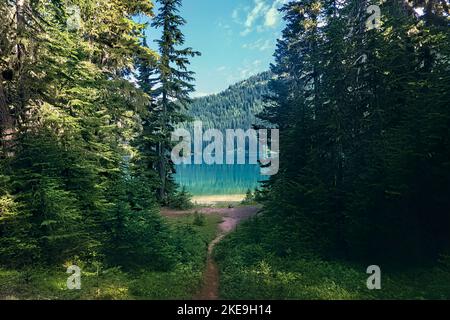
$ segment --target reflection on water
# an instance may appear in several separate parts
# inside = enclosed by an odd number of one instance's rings
[[[188,191],[194,195],[213,195],[236,194],[243,194],[249,189],[254,189],[259,185],[259,181],[264,181],[269,177],[260,175],[260,168],[258,164],[228,165],[210,165],[202,164],[200,165],[180,165],[176,166],[177,172],[175,176],[176,181],[181,185],[186,187]]]

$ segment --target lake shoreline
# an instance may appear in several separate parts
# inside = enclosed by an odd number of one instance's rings
[[[245,199],[245,194],[231,194],[227,195],[197,195],[193,196],[192,201],[197,204],[202,205],[213,205],[221,203],[234,202],[240,202]]]

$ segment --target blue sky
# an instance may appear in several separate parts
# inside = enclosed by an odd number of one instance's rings
[[[275,48],[276,39],[280,36],[283,25],[281,16],[277,10],[287,0],[183,0],[183,5],[180,14],[188,21],[182,30],[185,35],[186,41],[185,45],[201,52],[202,56],[191,59],[191,70],[196,71],[196,92],[193,96],[200,96],[219,92],[225,89],[231,84],[257,73],[269,69],[269,65],[273,60],[272,56]],[[147,34],[150,46],[155,47],[151,40],[157,38],[159,33],[149,27]]]

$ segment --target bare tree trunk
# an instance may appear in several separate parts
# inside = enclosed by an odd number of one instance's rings
[[[166,180],[167,176],[166,159],[165,159],[167,151],[166,141],[167,119],[168,105],[169,101],[169,97],[167,86],[168,79],[167,72],[170,68],[170,55],[168,45],[169,47],[169,43],[164,43],[162,50],[162,56],[163,70],[161,76],[161,81],[163,86],[162,97],[162,135],[163,133],[162,141],[159,145],[159,155],[160,159],[159,168],[159,172],[161,183],[161,187],[159,191],[160,199],[164,202],[166,199]],[[169,22],[167,19],[164,23],[163,32],[167,32],[169,28]]]
[[[8,149],[10,148],[10,142],[12,138],[14,124],[14,120],[11,114],[11,111],[8,106],[6,90],[4,86],[4,80],[3,75],[4,74],[0,73],[0,143],[1,151],[0,158],[6,157],[8,153]],[[23,5],[23,0],[18,0],[14,11],[14,7],[10,9],[7,5],[7,12],[11,14],[10,18],[11,16],[13,22],[10,26],[15,35],[17,35],[17,10],[19,4]],[[9,52],[1,52],[2,56],[6,57],[6,56],[10,54]],[[5,34],[6,40],[8,36],[7,32]],[[6,31],[9,31],[7,26]],[[14,15],[16,19],[14,22]],[[0,70],[2,72],[5,70]]]
[[[26,25],[24,11],[26,5],[25,0],[17,0],[16,9],[16,33],[17,37],[16,42],[16,65],[18,78],[17,83],[18,88],[17,89],[19,101],[17,102],[18,108],[15,112],[16,122],[24,110],[26,103],[26,99],[24,81],[23,76],[23,67],[25,55],[25,47],[22,41],[22,38],[25,32]]]
[[[12,124],[11,117],[10,113],[8,109],[5,90],[3,86],[3,78],[1,74],[0,75],[0,131],[3,132]]]
[[[0,74],[0,145],[2,152],[2,156],[12,156],[11,149],[16,131],[16,125],[18,117],[23,110],[26,103],[25,89],[24,84],[22,71],[25,52],[24,45],[21,39],[24,33],[26,27],[25,14],[26,0],[17,0],[15,6],[11,8],[10,12],[14,20],[11,26],[11,37],[10,41],[14,44],[11,52],[2,52],[3,57],[9,55],[13,58],[9,63],[11,70],[17,77],[17,91],[18,99],[16,107],[14,111],[8,106],[6,90],[4,86],[4,79],[2,74]]]
[[[163,202],[166,197],[166,165],[165,161],[166,151],[165,140],[166,136],[166,127],[167,105],[168,101],[166,92],[163,92],[162,107],[163,105],[162,116],[162,123],[163,139],[161,143],[160,141],[159,148],[159,156],[160,160],[159,167],[159,172],[161,183],[161,187],[159,191],[160,198]]]
[[[0,73],[0,143],[1,153],[0,151],[1,156],[0,157],[4,157],[8,155],[8,150],[11,144],[11,141],[13,137],[14,127],[14,123],[13,118],[10,113],[7,102],[5,90],[3,86],[3,78]]]

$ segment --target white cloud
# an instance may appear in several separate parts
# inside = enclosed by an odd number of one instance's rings
[[[247,18],[245,22],[245,26],[248,28],[251,28],[256,19],[262,15],[263,15],[267,8],[267,6],[264,1],[265,0],[255,0],[255,6],[247,16]]]
[[[278,9],[289,0],[254,0],[254,4],[252,8],[245,8],[239,7],[233,10],[232,15],[233,21],[243,26],[244,28],[240,33],[241,36],[245,36],[254,31],[261,32],[265,31],[268,28],[272,28],[276,27],[281,19]],[[239,19],[239,16],[241,16],[241,10],[245,16],[244,20]]]
[[[235,21],[237,21],[239,17],[239,8],[238,10],[237,8],[233,10],[232,15],[232,19]]]
[[[266,29],[264,25],[260,25],[256,26],[256,31],[259,33],[261,33],[265,31]]]
[[[277,10],[280,8],[289,1],[287,0],[275,0],[272,4],[271,8],[266,12],[265,17],[265,23],[264,23],[266,27],[274,27],[277,25],[279,20],[281,20],[281,13]]]
[[[264,40],[264,39],[261,38],[256,41],[251,43],[247,43],[243,45],[242,44],[242,48],[253,50],[257,50],[262,51],[270,50],[274,49],[274,44],[273,40],[269,39]]]
[[[249,34],[252,30],[253,29],[247,28],[246,29],[240,32],[241,37],[242,36],[245,36]]]
[[[257,74],[257,73],[262,71],[261,67],[262,65],[262,61],[260,60],[256,60],[250,63],[246,62],[244,66],[239,68],[238,71],[240,76],[238,80],[243,80],[248,78],[253,75]]]
[[[278,20],[279,13],[275,7],[271,7],[267,12],[265,16],[265,26],[269,27],[273,27],[277,24]]]
[[[219,21],[217,24],[217,25],[221,30],[221,34],[225,35],[224,36],[224,38],[227,43],[231,43],[232,38],[233,34],[233,30],[231,26],[229,24]]]
[[[227,30],[231,29],[231,26],[229,24],[225,24],[220,21],[216,24],[221,28]]]
[[[197,98],[207,96],[212,94],[213,93],[201,92],[196,91],[192,93],[191,94],[191,98]]]
[[[268,66],[265,65],[262,60],[258,60],[250,61],[246,59],[243,61],[241,66],[234,69],[227,68],[227,69],[224,73],[225,84],[230,85],[239,81],[244,80],[256,74],[268,69]]]

